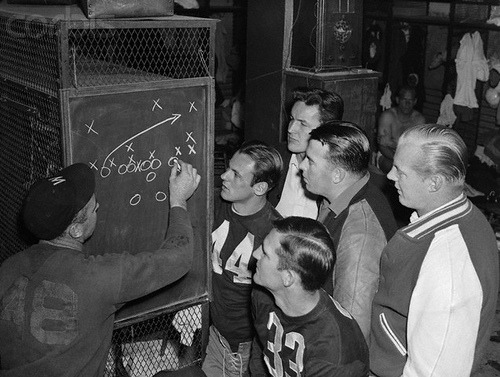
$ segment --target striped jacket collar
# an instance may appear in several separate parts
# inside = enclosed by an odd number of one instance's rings
[[[444,228],[450,224],[467,215],[472,209],[472,203],[467,198],[463,192],[460,196],[435,210],[419,218],[400,230],[412,238],[420,239],[439,230]]]

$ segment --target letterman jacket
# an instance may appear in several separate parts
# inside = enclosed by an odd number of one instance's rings
[[[409,225],[398,231],[385,248],[381,260],[381,273],[379,289],[374,299],[371,326],[370,360],[372,372],[378,376],[469,376],[490,336],[491,327],[495,314],[499,278],[498,253],[495,237],[490,226],[484,216],[462,193],[458,198],[419,218],[414,214]]]

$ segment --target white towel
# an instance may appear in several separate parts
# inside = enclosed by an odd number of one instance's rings
[[[477,31],[472,35],[469,33],[464,34],[460,42],[460,47],[456,56],[457,86],[454,100],[454,104],[471,108],[478,108],[478,103],[474,91],[476,84],[476,80],[485,81],[489,79],[489,70],[487,60],[484,55],[483,43],[480,35]]]
[[[194,334],[197,329],[201,329],[202,325],[202,318],[201,305],[197,305],[184,309],[177,312],[174,317],[173,324],[177,331],[179,331],[181,336],[181,343],[187,346],[191,346],[193,341]]]
[[[441,125],[445,125],[451,128],[455,122],[456,118],[457,118],[453,110],[453,99],[451,95],[447,94],[444,98],[440,106],[440,114],[436,122],[436,123]]]
[[[380,103],[383,111],[392,107],[392,103],[391,96],[392,95],[389,83],[387,83],[385,87],[383,95],[381,96]]]

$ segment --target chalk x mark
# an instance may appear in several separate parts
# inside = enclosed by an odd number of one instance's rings
[[[163,109],[159,103],[160,99],[156,99],[158,100],[153,100],[154,102],[154,104],[152,108],[152,111],[154,111],[156,107],[157,107],[162,110],[163,110]]]
[[[87,133],[89,134],[91,131],[95,133],[97,135],[98,135],[98,131],[97,133],[93,128],[94,124],[94,120],[93,119],[89,127],[88,123],[87,125],[86,123],[85,125],[88,129]]]
[[[197,144],[195,140],[192,135],[194,133],[192,132],[185,132],[187,136],[186,142],[189,142],[189,140],[192,140],[194,144]]]

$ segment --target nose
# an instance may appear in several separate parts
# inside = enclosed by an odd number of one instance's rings
[[[397,177],[397,175],[396,175],[394,166],[393,166],[387,175],[387,178],[395,182]]]
[[[307,157],[304,157],[304,158],[300,164],[299,165],[299,170],[302,170],[300,171],[305,172],[307,169]]]
[[[288,130],[289,133],[294,131],[296,129],[296,125],[298,122],[294,119],[292,119],[289,121]]]
[[[260,247],[255,250],[254,249],[253,256],[256,260],[260,260],[260,259],[262,255],[262,246],[260,246]]]
[[[227,170],[223,173],[221,174],[221,178],[222,180],[226,180],[229,174],[230,170],[229,169]]]

